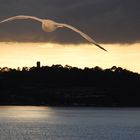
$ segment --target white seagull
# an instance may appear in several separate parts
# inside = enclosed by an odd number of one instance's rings
[[[105,51],[108,51],[102,47],[95,41],[90,37],[84,33],[72,26],[67,24],[55,22],[55,21],[48,19],[41,19],[37,17],[31,16],[21,15],[17,15],[19,16],[14,16],[1,21],[0,23],[2,23],[13,20],[22,19],[30,19],[35,20],[39,22],[41,22],[42,26],[42,29],[46,32],[52,32],[56,30],[58,28],[68,28],[74,31],[79,34],[84,38],[90,42],[91,43],[92,43],[101,49]]]

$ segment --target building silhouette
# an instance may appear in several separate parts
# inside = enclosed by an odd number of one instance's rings
[[[38,60],[36,64],[38,69],[39,67],[40,69],[41,65],[40,60],[39,62]]]

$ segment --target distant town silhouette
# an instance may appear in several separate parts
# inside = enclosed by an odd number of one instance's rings
[[[38,61],[36,66],[30,68],[26,67],[14,69],[6,67],[0,68],[0,105],[40,105],[63,106],[111,106],[115,107],[120,106],[140,106],[140,74],[115,66],[107,69],[103,69],[97,66],[93,68],[86,67],[83,69],[66,65],[63,67],[61,64],[49,66],[41,66],[40,62]]]

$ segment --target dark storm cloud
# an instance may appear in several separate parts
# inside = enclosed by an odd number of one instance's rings
[[[42,18],[49,18],[61,22],[67,23],[72,25],[80,29],[92,37],[98,42],[107,43],[132,43],[140,41],[140,36],[139,38],[140,30],[140,12],[139,8],[140,2],[139,0],[0,0],[0,20],[4,19],[8,17],[17,15],[22,14],[36,16]],[[42,31],[41,27],[38,23],[30,21],[25,21],[14,21],[0,25],[0,41],[32,41],[36,42],[41,41],[48,42],[71,43],[76,43],[87,42],[85,40],[75,33],[67,29],[59,30],[52,33],[46,33]]]

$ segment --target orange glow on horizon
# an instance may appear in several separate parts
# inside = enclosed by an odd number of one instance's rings
[[[104,48],[108,50],[108,52],[105,52],[94,45],[89,44],[69,45],[60,44],[48,43],[24,43],[4,42],[0,42],[0,67],[7,67],[14,68],[27,66],[28,67],[36,66],[36,62],[39,61],[41,62],[41,65],[46,65],[50,66],[54,64],[69,65],[81,68],[88,67],[93,67],[98,66],[102,68],[109,68],[115,65],[115,66],[119,66],[135,72],[139,72],[140,74],[140,62],[139,64],[140,56],[139,54],[140,50],[140,46],[139,48],[140,43],[130,44],[132,45],[126,44],[128,45],[114,44],[101,44]]]

